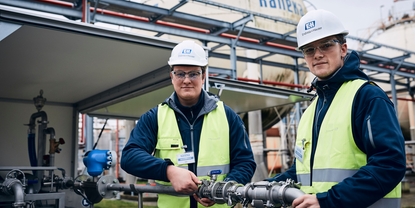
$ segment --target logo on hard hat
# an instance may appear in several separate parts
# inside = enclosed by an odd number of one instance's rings
[[[182,54],[191,54],[192,50],[193,49],[183,49],[182,52]]]
[[[308,30],[314,28],[316,26],[315,21],[311,21],[305,24],[305,30]]]
[[[323,28],[321,27],[316,28],[316,23],[314,20],[306,23],[305,24],[305,32],[301,33],[302,36],[309,34],[315,31],[321,30]]]

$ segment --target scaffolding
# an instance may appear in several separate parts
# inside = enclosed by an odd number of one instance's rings
[[[229,77],[236,80],[236,61],[248,62],[290,69],[296,72],[301,71],[308,71],[307,67],[298,64],[298,60],[303,58],[301,53],[295,50],[296,43],[295,30],[296,23],[290,20],[262,14],[207,0],[193,0],[193,2],[241,13],[244,17],[234,22],[227,22],[177,11],[177,9],[190,2],[189,0],[182,0],[175,6],[169,9],[157,7],[131,1],[118,0],[42,0],[22,1],[0,0],[0,4],[49,13],[63,16],[69,19],[82,21],[88,23],[95,23],[99,22],[156,32],[157,37],[166,34],[200,40],[203,44],[212,43],[217,45],[210,47],[209,56],[232,61],[231,68],[209,68],[210,72]],[[397,89],[411,91],[411,82],[415,75],[415,63],[404,61],[415,54],[415,52],[351,36],[347,36],[348,39],[373,44],[377,48],[388,48],[402,52],[402,56],[396,57],[384,57],[371,54],[366,50],[357,51],[361,59],[361,67],[364,71],[389,74],[385,79],[378,79],[374,81],[391,84],[392,97],[396,96],[393,91]],[[292,30],[282,33],[275,31],[269,31],[246,26],[255,16],[291,26]],[[263,51],[269,53],[256,58],[252,58],[236,55],[236,47]],[[293,64],[289,64],[266,60],[265,58],[275,54],[279,54],[293,58]],[[230,54],[225,54],[214,51],[223,46],[229,46]]]

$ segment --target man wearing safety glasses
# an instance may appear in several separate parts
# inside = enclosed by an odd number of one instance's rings
[[[274,181],[284,181],[289,178],[301,183],[301,188],[306,194],[294,200],[292,206],[296,208],[314,208],[371,207],[396,208],[400,207],[401,189],[400,183],[406,171],[404,140],[393,104],[384,91],[372,82],[364,72],[360,70],[360,60],[358,54],[353,51],[348,53],[345,36],[349,33],[335,15],[325,10],[313,10],[304,15],[300,20],[297,26],[297,36],[298,50],[302,52],[307,65],[312,74],[316,76],[309,91],[315,90],[317,95],[302,116],[298,127],[295,146],[295,163],[288,171],[267,180]]]
[[[171,71],[170,75],[174,90],[173,94],[163,102],[143,115],[131,133],[130,139],[123,150],[121,161],[121,166],[126,172],[139,177],[149,179],[155,179],[158,185],[172,186],[176,192],[184,194],[180,196],[176,196],[164,194],[158,194],[158,208],[175,207],[179,208],[216,207],[229,207],[225,204],[218,204],[207,198],[200,198],[196,195],[190,196],[197,191],[202,179],[210,179],[208,174],[215,174],[218,181],[234,181],[241,184],[249,183],[256,169],[256,165],[248,136],[243,123],[239,116],[229,107],[222,102],[217,97],[206,92],[203,88],[206,76],[206,68],[208,63],[205,51],[201,46],[190,40],[186,40],[173,47],[169,61]]]

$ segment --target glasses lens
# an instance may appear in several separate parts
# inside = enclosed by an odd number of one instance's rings
[[[334,41],[331,41],[324,43],[317,47],[323,52],[326,52],[330,50],[335,44],[335,43]]]
[[[198,77],[200,73],[198,72],[189,72],[188,74],[190,79],[194,79]]]
[[[186,73],[182,72],[175,72],[176,77],[180,79],[184,79],[186,75]]]
[[[315,48],[313,47],[307,47],[309,48],[304,48],[303,51],[304,54],[308,56],[311,55],[313,55],[315,51]]]
[[[194,71],[189,72],[185,73],[187,72],[177,71],[173,71],[172,73],[177,77],[175,78],[181,79],[185,79],[186,75],[187,74],[190,80],[191,78],[192,80],[197,78],[201,73],[202,72],[198,72]]]

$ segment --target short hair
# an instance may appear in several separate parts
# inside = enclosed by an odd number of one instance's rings
[[[347,35],[341,34],[337,34],[339,35],[335,35],[335,38],[342,44],[346,43],[346,39],[345,36]]]

